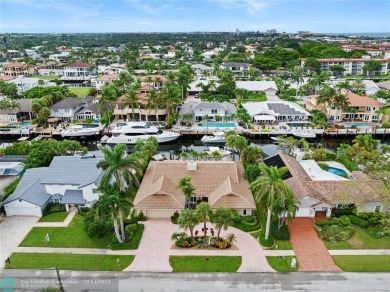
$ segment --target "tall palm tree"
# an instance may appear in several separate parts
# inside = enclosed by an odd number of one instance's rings
[[[248,145],[248,140],[243,136],[235,136],[235,147],[238,151],[239,160],[241,160],[241,153],[245,147],[246,148]]]
[[[337,84],[336,87],[340,92],[341,89],[350,90],[352,89],[352,87],[349,81],[348,80],[344,80],[344,81]]]
[[[319,95],[317,98],[317,105],[323,105],[323,108],[326,115],[329,115],[329,107],[333,102],[336,93],[335,89],[329,86],[323,86],[320,91]]]
[[[195,188],[192,183],[192,178],[187,176],[188,177],[184,177],[178,181],[178,186],[185,196],[185,197],[187,201],[190,200],[193,195],[195,195]]]
[[[193,232],[193,231],[195,227],[198,223],[198,218],[194,210],[190,210],[188,209],[182,211],[179,218],[178,217],[178,222],[179,226],[185,230],[189,230],[192,239],[193,237],[194,239]]]
[[[203,202],[196,206],[196,212],[195,212],[199,222],[203,222],[203,227],[204,235],[206,238],[207,232],[207,228],[206,224],[211,218],[213,214],[213,212],[210,205],[208,203],[204,202]]]
[[[332,104],[338,109],[342,110],[344,112],[348,112],[350,103],[346,95],[342,94],[336,94],[333,99],[333,103]]]
[[[138,98],[138,94],[136,90],[132,87],[128,87],[126,93],[125,98],[123,102],[123,106],[131,108],[132,112],[132,119],[134,119],[135,115],[135,108],[139,108]]]
[[[298,205],[301,203],[292,195],[288,195],[285,197],[279,197],[275,202],[275,208],[279,215],[278,220],[278,229],[279,229],[283,226],[285,219],[287,224],[290,223],[295,216],[297,211],[299,210]]]
[[[296,99],[299,95],[299,92],[300,84],[304,82],[303,75],[304,77],[305,73],[304,68],[303,68],[300,66],[296,66],[290,71],[291,77],[291,79],[297,84],[296,89]]]
[[[354,89],[358,92],[362,92],[360,91],[366,87],[364,82],[363,79],[359,78],[360,79],[356,79],[352,85],[353,89]]]
[[[212,221],[214,225],[217,230],[217,238],[220,238],[220,233],[222,229],[227,230],[228,226],[229,226],[233,225],[234,221],[234,220],[237,215],[233,209],[220,207],[218,208],[217,208],[212,217]]]
[[[373,139],[373,138],[371,134],[367,134],[363,135],[359,135],[352,141],[354,146],[358,148],[363,149],[366,151],[371,151],[376,150],[379,144],[379,140]]]
[[[111,83],[104,86],[103,86],[99,100],[98,106],[99,110],[102,110],[104,105],[108,105],[109,110],[113,111],[113,108],[115,103],[120,95],[120,91],[118,86],[113,83]],[[111,123],[110,118],[110,114],[109,117],[109,124]]]
[[[100,190],[102,194],[99,198],[97,205],[96,211],[98,216],[106,214],[110,214],[113,221],[114,228],[115,232],[118,242],[123,243],[126,239],[124,225],[124,214],[128,214],[131,204],[130,202],[126,200],[124,196],[120,192],[118,187],[115,183],[115,185],[107,187],[101,186]],[[120,227],[121,231],[119,233],[119,229],[117,220],[118,216],[120,221]]]
[[[157,113],[160,103],[160,98],[156,90],[151,90],[148,94],[148,99],[147,103],[146,108],[148,108],[148,117],[150,114],[151,110],[154,108],[156,121],[158,120]],[[148,118],[149,121],[149,116]]]
[[[145,161],[134,155],[126,156],[126,145],[122,144],[117,144],[112,150],[108,148],[103,146],[98,148],[104,153],[104,159],[99,161],[97,164],[97,168],[102,168],[104,171],[101,181],[102,187],[107,187],[116,183],[118,187],[121,192],[125,192],[125,190],[134,186],[139,187],[141,174]]]
[[[267,209],[267,221],[266,226],[265,239],[269,238],[270,225],[272,212],[275,207],[275,202],[279,201],[280,202],[284,201],[287,196],[293,195],[292,190],[287,186],[282,177],[289,171],[287,167],[278,168],[273,166],[269,167],[263,164],[259,165],[262,175],[249,185],[254,195],[255,200],[257,204],[263,204]]]

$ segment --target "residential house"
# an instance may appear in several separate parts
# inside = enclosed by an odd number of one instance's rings
[[[21,180],[12,195],[5,199],[3,203],[5,210],[7,216],[31,216],[42,217],[42,211],[46,205],[52,201],[65,204],[68,211],[71,205],[81,206],[94,204],[92,203],[98,199],[98,194],[97,187],[103,174],[103,170],[97,168],[96,165],[99,160],[94,156],[59,156],[54,157],[49,167],[44,167],[27,169]]]
[[[261,122],[266,121],[286,121],[284,122],[293,121],[307,121],[311,115],[308,111],[304,109],[297,104],[292,102],[284,101],[266,101],[262,102],[252,102],[244,103],[243,106],[248,112],[251,116],[253,121],[257,121]]]
[[[327,118],[339,122],[347,120],[351,121],[375,122],[379,122],[382,120],[383,114],[378,113],[378,110],[384,106],[384,104],[376,100],[365,95],[361,96],[351,92],[347,92],[344,90],[341,92],[346,95],[346,97],[349,102],[349,108],[344,111],[335,107],[335,106],[327,104],[317,104],[317,100],[320,95],[311,95],[309,100],[306,103],[306,108],[309,110],[315,109],[322,110],[326,111]]]
[[[213,70],[213,68],[212,67],[201,64],[195,64],[191,65],[191,67],[195,72],[195,74],[199,76],[200,75],[211,74]]]
[[[371,180],[362,171],[355,171],[351,173],[352,179],[346,179],[341,177],[338,179],[329,179],[330,175],[321,172],[327,172],[323,170],[313,161],[298,161],[294,158],[281,152],[264,160],[264,163],[268,166],[287,167],[288,171],[283,177],[284,182],[291,188],[295,197],[299,202],[296,217],[309,217],[313,218],[319,213],[325,213],[327,217],[330,217],[332,209],[337,208],[342,208],[353,205],[356,205],[358,212],[370,212],[381,211],[388,212],[389,207],[386,201],[389,197],[389,191],[385,187],[382,181]],[[307,164],[304,168],[305,163]]]
[[[83,108],[88,107],[93,104],[96,97],[94,96],[88,96],[82,99],[72,97],[66,98],[54,104],[50,108],[51,113],[50,117],[57,118],[64,122],[69,122],[74,119],[77,113]]]
[[[153,161],[150,162],[134,200],[134,209],[141,211],[149,218],[170,218],[176,211],[180,211],[188,207],[194,207],[201,202],[208,202],[213,210],[219,207],[231,208],[235,210],[241,215],[250,215],[256,210],[256,206],[248,184],[244,177],[244,169],[241,161],[196,161],[192,162],[182,161]],[[193,185],[195,189],[195,195],[187,201],[184,195],[177,186],[179,181],[184,177],[191,177]]]
[[[10,63],[6,64],[3,64],[2,69],[3,67],[2,73],[3,75],[8,76],[16,76],[14,77],[21,75],[27,76],[34,73],[34,68],[28,66],[27,64],[23,63]]]
[[[390,81],[383,81],[385,82],[381,82],[377,83],[377,84],[380,89],[389,90],[390,90]]]
[[[239,89],[244,89],[249,91],[253,93],[263,92],[265,93],[267,97],[275,97],[277,92],[278,92],[278,88],[275,82],[273,81],[236,81],[236,87]]]
[[[92,76],[96,76],[96,71],[93,64],[78,61],[69,65],[64,66],[63,77],[61,77],[61,80],[66,83],[69,84],[77,86],[89,84]]]
[[[80,110],[75,113],[74,118],[78,120],[85,121],[83,120],[89,119],[100,120],[102,116],[108,109],[108,104],[103,105],[100,109],[98,102],[95,102],[90,105],[80,109]]]
[[[168,80],[167,77],[166,77],[162,75],[149,75],[141,78],[141,86],[145,85],[149,85],[153,87],[157,90],[160,90]]]
[[[223,103],[215,102],[201,102],[194,100],[188,101],[181,105],[180,110],[180,116],[187,114],[192,114],[194,121],[198,122],[203,120],[206,115],[210,120],[217,120],[219,116],[220,119],[230,116],[236,113],[236,107],[232,104],[228,102],[221,102]]]
[[[113,82],[114,81],[119,79],[119,78],[118,74],[107,74],[109,75],[104,75],[96,79],[96,88],[99,93],[106,82],[108,84]]]
[[[375,94],[376,92],[380,90],[379,86],[373,81],[371,80],[363,80],[364,87],[362,89],[362,93],[363,91],[366,95],[371,96]]]
[[[20,75],[13,79],[7,82],[12,83],[14,83],[16,86],[19,94],[23,93],[23,92],[35,87],[39,86],[44,87],[50,86],[54,86],[57,85],[53,82],[48,81],[50,80],[42,80],[42,84],[38,84],[41,79],[33,77],[27,77],[23,75]]]
[[[333,65],[338,65],[342,66],[345,70],[342,74],[347,75],[347,74],[354,75],[360,75],[364,73],[363,68],[366,62],[370,60],[374,60],[379,62],[383,65],[381,69],[373,74],[383,75],[387,74],[390,69],[389,63],[390,59],[373,59],[367,58],[355,59],[335,58],[333,59],[318,59],[321,65],[321,70],[330,71],[330,67]],[[305,60],[303,57],[301,60],[301,66],[304,66]]]
[[[114,111],[114,115],[117,119],[141,121],[165,121],[166,116],[167,112],[166,106],[163,104],[158,105],[156,111],[155,107],[149,104],[149,98],[150,92],[154,90],[157,91],[150,83],[161,85],[163,84],[156,80],[156,82],[151,81],[149,82],[141,82],[142,86],[140,90],[137,93],[137,98],[138,104],[134,107],[126,106],[126,100],[129,95],[125,94],[118,98]]]
[[[0,109],[0,123],[15,123],[22,122],[26,120],[32,120],[36,116],[32,111],[32,99],[16,99],[16,101],[19,105],[19,107],[18,108],[10,109]]]
[[[2,193],[4,189],[14,181],[21,175],[23,174],[25,165],[23,162],[13,161],[2,161],[0,156],[0,198],[2,195]]]
[[[221,64],[220,68],[229,70],[234,73],[237,74],[241,74],[243,75],[247,73],[248,72],[251,65],[246,63],[239,63],[233,62],[229,62],[227,63]]]

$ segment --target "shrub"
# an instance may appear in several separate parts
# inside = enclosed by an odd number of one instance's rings
[[[346,215],[341,215],[339,219],[341,224],[344,226],[348,226],[352,223],[351,222],[350,218]]]
[[[259,241],[262,246],[265,247],[272,247],[274,244],[274,239],[271,233],[270,232],[269,237],[266,241],[265,236],[265,227],[260,233],[259,237]]]
[[[127,230],[131,232],[136,232],[137,228],[138,230],[138,224],[134,223],[133,223],[131,224],[130,224],[125,227],[125,230]]]
[[[356,164],[347,156],[343,155],[341,155],[335,160],[341,163],[350,171],[358,171],[360,170]]]
[[[361,228],[367,228],[368,226],[368,221],[361,218],[357,216],[353,215],[350,215],[348,216],[351,222],[351,224],[357,226]]]
[[[66,210],[66,208],[64,204],[54,203],[48,203],[43,210],[43,216],[50,215],[48,214],[59,212],[65,212]]]
[[[317,220],[315,221],[315,225],[321,226],[332,225],[338,225],[339,223],[339,219],[337,218],[333,218],[329,220]]]
[[[103,238],[110,235],[114,232],[114,229],[111,221],[109,217],[98,218],[94,213],[88,213],[85,218],[84,221],[84,230],[87,234],[89,237],[96,238]]]
[[[319,237],[327,241],[331,242],[335,242],[344,241],[349,239],[353,236],[355,232],[354,228],[349,226],[335,225],[326,225],[318,226],[320,225],[315,225],[315,229],[316,229],[319,235]]]
[[[329,165],[326,165],[328,164],[321,162],[319,162],[317,163],[320,168],[327,171],[329,169]]]
[[[147,219],[147,218],[142,211],[141,211],[137,217],[138,221],[146,221]]]
[[[177,218],[173,216],[171,216],[171,222],[174,224],[178,224],[178,218]]]
[[[177,217],[178,219],[180,215],[178,211],[176,210],[173,215],[173,217],[177,219]]]
[[[124,225],[125,227],[131,224],[137,224],[138,222],[136,218],[131,218],[133,219],[124,219],[123,222],[124,220]]]
[[[231,246],[227,240],[220,239],[216,241],[215,242],[215,246],[219,248],[220,249],[225,249],[231,247]]]
[[[355,212],[355,208],[346,208],[344,209],[334,209],[332,210],[332,214],[333,214],[337,217],[339,217],[345,215],[353,215]]]
[[[289,240],[290,238],[290,234],[288,226],[284,224],[278,230],[278,222],[276,221],[271,223],[271,233],[274,238],[278,240]]]
[[[390,121],[388,121],[382,124],[382,128],[390,128]]]
[[[377,225],[381,224],[382,220],[388,217],[389,215],[383,212],[360,212],[362,213],[358,213],[357,216],[365,220],[367,220],[370,225]]]
[[[376,227],[368,227],[366,231],[372,237],[377,239],[382,238],[385,236],[387,236],[386,235],[385,231],[380,227],[378,226]]]
[[[4,200],[14,192],[20,181],[22,177],[21,175],[19,178],[18,178],[10,184],[4,189],[4,193],[3,200]]]
[[[256,226],[258,223],[257,218],[254,216],[245,216],[243,217],[242,217],[241,221],[244,225],[251,226]]]

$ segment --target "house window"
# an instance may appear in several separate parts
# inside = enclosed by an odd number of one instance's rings
[[[367,115],[365,115],[364,120],[367,121],[369,120],[369,116]]]
[[[194,196],[193,195],[190,199],[191,204],[192,203],[196,203],[197,202],[197,198]]]
[[[380,212],[381,210],[381,206],[375,206],[374,212],[375,211],[376,212]]]
[[[52,110],[56,113],[58,113],[58,109],[54,109]]]
[[[366,111],[370,111],[372,109],[370,107],[366,107]]]
[[[93,194],[99,193],[98,192],[97,188],[93,188],[92,191]]]
[[[247,210],[245,209],[244,208],[243,213],[244,216],[247,215]]]
[[[217,114],[217,110],[216,109],[212,109],[211,112],[211,114]]]
[[[65,112],[68,113],[71,111],[69,109],[65,109]]]

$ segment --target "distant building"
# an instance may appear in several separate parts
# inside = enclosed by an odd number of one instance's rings
[[[77,86],[84,85],[89,85],[92,76],[96,76],[96,71],[93,64],[82,62],[76,62],[71,64],[64,67],[63,76],[61,80],[69,85],[69,84]]]

